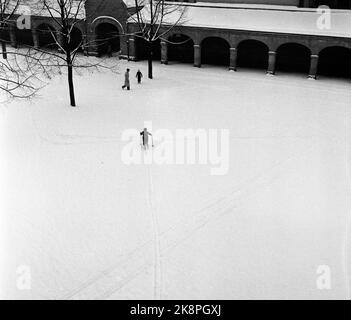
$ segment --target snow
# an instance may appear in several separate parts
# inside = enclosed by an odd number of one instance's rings
[[[146,63],[120,61],[120,74],[107,73],[84,73],[75,77],[78,108],[68,107],[65,76],[57,76],[32,102],[15,100],[0,107],[0,139],[1,285],[0,298],[43,299],[181,299],[273,299],[350,299],[350,171],[351,95],[349,81],[322,78],[317,81],[307,81],[305,76],[286,74],[269,77],[258,71],[227,72],[224,68],[205,66],[199,69],[183,64],[155,65],[155,80],[146,80]],[[173,132],[179,128],[230,129],[229,173],[221,176],[210,175],[210,165],[125,165],[121,160],[121,152],[126,143],[121,140],[122,133],[129,128],[143,129],[144,121],[151,120],[154,130],[167,129]],[[18,290],[16,286],[18,266],[29,266],[31,274],[31,290]],[[330,290],[319,290],[316,285],[320,265],[330,266],[332,283]],[[131,67],[132,77],[132,91],[121,91],[124,70]],[[138,86],[133,78],[138,67],[144,74],[143,83]]]
[[[297,6],[291,5],[284,5],[270,4],[248,3],[228,3],[217,1],[219,2],[210,2],[202,1],[200,2],[191,3],[187,2],[182,2],[182,5],[187,6],[208,7],[219,8],[217,7],[224,8],[236,8],[257,9],[282,10],[303,10],[303,8],[298,8]],[[166,3],[170,3],[179,4],[179,2],[170,2],[172,1]],[[307,10],[309,10],[308,7]]]
[[[313,35],[351,38],[351,28],[350,26],[351,14],[350,10],[330,10],[330,27],[319,28],[320,24],[325,24],[325,18],[326,10],[314,9],[268,6],[264,7],[260,6],[255,7],[246,5],[244,6],[207,3],[192,3],[190,4],[182,4],[184,7],[164,17],[164,24],[173,24],[181,18],[181,25],[185,27],[199,27],[221,29],[244,30],[266,32],[272,32],[294,34]],[[149,16],[148,7],[146,6],[142,11],[146,22]],[[135,22],[135,18],[131,17],[128,22]],[[176,3],[169,6],[179,5]],[[172,12],[172,9],[167,10]]]

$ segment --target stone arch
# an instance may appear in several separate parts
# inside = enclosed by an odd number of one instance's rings
[[[276,69],[277,71],[296,72],[307,73],[309,72],[311,55],[311,49],[307,46],[303,44],[296,42],[288,42],[280,45],[277,49],[277,58]]]
[[[120,35],[118,30],[117,27],[112,24],[103,22],[103,23],[98,24],[95,30],[96,42],[97,47],[99,55],[102,55],[106,53],[111,54],[113,53],[111,52],[119,52],[121,47],[120,42]]]
[[[185,63],[193,63],[194,59],[194,42],[192,38],[186,34],[182,33],[174,33],[169,36],[167,40],[168,44],[168,61],[179,61]]]
[[[351,78],[351,49],[343,46],[330,46],[321,50],[319,53],[318,74],[323,75],[336,77],[340,77]]]
[[[262,69],[267,69],[268,65],[268,55],[269,47],[263,41],[255,39],[246,39],[241,41],[240,41],[237,47],[238,53],[238,58],[237,67],[253,68]]]
[[[201,62],[205,64],[209,64],[222,65],[229,66],[230,52],[230,46],[228,41],[221,37],[213,36],[204,38],[201,42]]]
[[[317,45],[313,52],[313,53],[318,54],[323,50],[329,47],[343,47],[347,49],[351,49],[351,42],[347,41],[341,41],[343,42],[337,41],[329,41],[327,42],[322,42],[324,43]]]
[[[121,37],[124,33],[124,29],[121,23],[116,19],[112,17],[106,16],[100,16],[93,20],[91,25],[91,29],[94,34],[95,38],[95,44],[97,51],[99,55],[103,55],[105,53],[119,52],[121,49]]]
[[[191,39],[194,43],[195,45],[196,41],[196,34],[194,34],[190,32],[184,31],[182,29],[178,29],[180,30],[174,31],[174,30],[168,33],[167,32],[166,38],[167,36],[167,40],[171,37],[175,35],[179,35],[180,34],[185,36]]]
[[[261,37],[253,34],[250,34],[246,35],[239,35],[239,36],[235,38],[235,43],[234,47],[238,47],[242,42],[250,40],[259,42],[263,44],[268,48],[272,47],[271,46],[271,41],[272,43],[273,39],[265,37]]]
[[[307,48],[312,52],[314,48],[312,48],[311,41],[309,40],[296,37],[287,38],[289,39],[283,38],[279,38],[275,39],[272,41],[272,45],[269,47],[271,51],[278,51],[278,50],[281,46],[289,44],[293,44],[303,46]]]
[[[17,44],[21,46],[21,45],[28,46],[34,46],[34,42],[33,38],[32,31],[31,29],[21,29],[15,28],[15,35]]]
[[[109,23],[114,25],[118,30],[120,34],[124,34],[124,29],[122,25],[118,20],[113,17],[109,16],[99,16],[92,21],[91,26],[91,30],[94,31],[99,24],[104,23]]]
[[[10,25],[7,23],[5,23],[4,27],[3,27],[1,40],[5,42],[9,42],[11,41],[10,32]]]
[[[191,38],[193,39],[195,44],[197,44],[202,45],[204,41],[205,40],[209,38],[219,38],[224,41],[228,43],[230,46],[231,42],[230,34],[227,34],[223,32],[218,32],[214,31],[210,32],[206,31],[201,31],[203,32],[194,33],[194,34]]]

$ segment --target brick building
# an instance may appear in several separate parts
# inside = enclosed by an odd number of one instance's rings
[[[239,0],[207,0],[206,3],[199,2],[186,4],[187,8],[185,22],[180,26],[174,29],[156,46],[154,55],[165,64],[175,61],[179,61],[192,63],[196,68],[206,64],[213,64],[222,65],[236,71],[242,68],[259,68],[271,75],[277,72],[298,72],[303,73],[314,79],[319,75],[351,77],[351,28],[349,27],[351,19],[350,2],[340,1],[256,0],[247,0],[244,4]],[[139,37],[129,37],[129,59],[145,59]],[[334,9],[329,12],[318,10],[312,7],[327,5]],[[127,27],[131,34],[137,31],[132,21]],[[324,23],[330,18],[330,26]],[[174,42],[183,44],[174,46]]]
[[[318,74],[332,76],[344,76],[351,77],[351,30],[350,26],[351,14],[351,1],[336,0],[207,0],[206,2],[189,0],[186,4],[187,8],[187,22],[176,28],[155,46],[154,58],[166,64],[176,61],[191,63],[196,67],[211,64],[223,65],[231,70],[239,70],[243,68],[258,68],[270,74],[289,71],[305,73],[311,78],[316,78]],[[133,0],[130,6],[121,0],[87,0],[85,8],[85,18],[76,27],[73,34],[74,41],[78,44],[83,41],[82,51],[90,55],[102,55],[106,50],[104,39],[110,39],[109,44],[112,50],[120,53],[120,58],[127,58],[131,60],[141,60],[145,58],[145,52],[142,41],[133,35],[138,30],[128,18],[133,10]],[[31,30],[18,30],[12,25],[6,37],[13,45],[24,44],[39,46],[47,44],[50,40],[50,31],[57,31],[57,26],[52,18],[33,13]],[[332,10],[330,28],[320,28],[317,22],[320,16],[315,8],[321,5],[328,5]],[[174,45],[173,42],[181,42],[183,45]]]

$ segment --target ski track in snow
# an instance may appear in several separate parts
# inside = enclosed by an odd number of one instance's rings
[[[159,230],[158,216],[157,203],[156,205],[155,192],[152,174],[151,169],[151,165],[147,166],[149,186],[148,191],[150,208],[151,210],[152,226],[154,237],[154,299],[160,300],[162,296],[161,292],[162,284],[162,263],[160,251],[161,246]],[[150,149],[149,152],[153,152]]]
[[[116,293],[141,274],[145,272],[152,265],[154,269],[154,297],[157,299],[161,298],[162,272],[162,268],[161,257],[166,256],[169,252],[190,239],[192,237],[196,236],[196,232],[205,227],[209,222],[213,223],[228,214],[232,214],[240,208],[240,204],[267,187],[284,172],[285,165],[289,162],[293,162],[298,158],[304,155],[298,154],[289,157],[279,162],[230,191],[225,193],[219,190],[203,208],[192,213],[190,221],[186,222],[179,221],[177,225],[162,232],[158,231],[157,211],[155,211],[155,202],[154,198],[155,194],[150,165],[148,169],[149,181],[149,199],[152,210],[152,216],[154,232],[154,239],[145,243],[131,252],[122,263],[111,267],[86,283],[65,295],[63,299],[70,299],[81,298],[83,293],[83,298],[94,299],[106,299]],[[342,261],[344,268],[345,277],[347,280],[347,297],[350,298],[350,278],[348,268],[348,261],[349,233],[351,226],[351,218],[349,218],[343,243],[343,248]],[[107,288],[103,289],[103,293],[97,295],[94,288],[99,287],[98,282],[107,283]],[[149,252],[154,251],[153,259],[140,258],[143,252]],[[321,129],[317,129],[319,134],[326,134],[333,139],[340,139],[340,137],[332,135]],[[127,273],[124,279],[115,281],[114,274],[123,274],[123,271]],[[83,290],[90,288],[87,292],[94,293],[93,297],[84,295]],[[139,266],[135,269],[126,271],[130,265],[135,265],[135,262]],[[311,141],[310,151],[313,146],[313,141]],[[166,244],[161,248],[161,242]],[[110,281],[104,281],[107,277]]]
[[[190,218],[186,221],[180,219],[171,227],[163,231],[159,230],[159,208],[157,201],[151,165],[147,166],[148,187],[147,194],[150,207],[153,237],[125,255],[123,259],[105,269],[65,294],[61,299],[108,299],[140,275],[144,275],[149,269],[153,269],[153,294],[155,299],[162,299],[162,283],[163,277],[162,258],[173,250],[187,241],[191,238],[196,236],[196,232],[204,228],[209,223],[218,221],[230,213],[234,219],[238,219],[236,215],[243,203],[258,193],[269,187],[284,171],[286,166],[300,157],[306,156],[306,154],[294,154],[287,157],[235,187],[219,189],[208,198],[201,208],[189,214]],[[104,143],[112,143],[120,141],[120,137],[67,134],[52,132],[43,135],[34,114],[30,112],[35,129],[41,142],[57,145],[62,145]],[[342,252],[341,256],[344,273],[347,280],[347,299],[351,298],[350,294],[349,251],[350,245],[351,217],[349,215],[342,243]],[[294,139],[303,138],[310,138],[310,148],[313,148],[313,138],[323,135],[340,142],[340,136],[332,132],[310,126],[317,135],[284,137],[280,136],[256,137],[252,136],[232,137],[230,139],[277,139],[290,138]],[[277,80],[277,78],[268,78],[269,85],[287,84],[282,80]],[[314,86],[314,82],[305,82],[311,90],[321,90],[321,87]],[[326,86],[323,90],[334,93],[339,91]],[[196,72],[175,70],[175,72],[189,72],[193,78],[197,76]],[[193,85],[196,81],[188,81],[189,86],[199,89],[199,85]],[[223,81],[223,77],[210,75],[219,81]],[[351,171],[348,163],[350,185],[351,187]],[[262,80],[247,80],[243,78],[239,80],[250,82]],[[218,89],[228,90],[224,81],[223,87]],[[295,85],[293,80],[291,86]],[[347,95],[341,90],[342,94]]]
[[[152,266],[154,275],[154,299],[161,299],[162,271],[161,257],[166,256],[169,252],[194,236],[196,232],[200,230],[210,222],[215,222],[226,215],[237,211],[240,207],[240,203],[253,196],[256,192],[260,192],[269,186],[271,182],[279,177],[280,173],[284,173],[284,165],[302,156],[302,154],[298,154],[287,158],[279,162],[230,191],[223,193],[219,191],[213,196],[207,205],[191,214],[192,218],[190,222],[185,222],[179,221],[177,225],[162,232],[158,230],[157,211],[155,201],[155,193],[150,165],[147,165],[149,185],[148,192],[148,198],[152,213],[151,213],[154,237],[135,249],[120,262],[99,273],[94,277],[63,296],[61,299],[87,299],[106,299],[125,287],[125,286]],[[348,265],[347,261],[348,235],[351,225],[351,218],[349,218],[343,243],[343,252],[342,256],[345,276],[347,279],[347,297],[350,298],[349,278]],[[321,134],[327,134],[329,138],[340,140],[340,136],[331,135],[325,130],[312,128],[317,132],[317,138]],[[103,293],[97,293],[95,288],[102,288]],[[145,258],[144,252],[150,252],[149,258]],[[117,276],[125,273],[125,277],[121,278]],[[162,249],[161,242],[166,244]],[[131,265],[138,266],[134,268],[130,268]],[[310,150],[313,146],[313,140],[311,146]],[[83,292],[86,290],[87,295]]]
[[[64,296],[63,299],[105,299],[117,292],[151,266],[153,265],[155,278],[154,281],[155,289],[154,293],[157,298],[158,284],[160,274],[157,269],[160,267],[157,261],[155,243],[159,242],[165,243],[164,247],[159,249],[159,255],[165,256],[172,250],[194,236],[196,232],[200,230],[210,222],[214,222],[220,219],[227,214],[232,214],[239,209],[241,203],[269,186],[271,182],[279,177],[280,173],[284,173],[284,165],[302,156],[301,154],[297,154],[277,163],[270,168],[250,179],[241,186],[235,188],[225,195],[217,192],[210,203],[201,209],[191,214],[190,222],[181,222],[166,231],[160,233],[159,240],[153,239],[136,248],[123,262],[106,270],[96,277],[79,287]],[[107,287],[102,294],[96,294],[95,289],[103,287],[102,283],[105,283]],[[119,275],[126,272],[127,274],[121,281],[118,276],[114,280],[114,275]],[[151,253],[145,262],[144,252],[149,252]],[[136,269],[130,270],[130,265],[134,266],[137,265]],[[88,295],[84,294],[83,290],[87,290]],[[93,297],[89,295],[93,293]]]

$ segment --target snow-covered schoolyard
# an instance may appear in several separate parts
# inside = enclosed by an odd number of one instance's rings
[[[119,61],[120,74],[94,72],[75,77],[78,108],[69,108],[66,78],[59,75],[31,101],[15,100],[0,106],[0,219],[1,298],[68,299],[272,299],[344,299],[351,298],[351,219],[350,149],[351,137],[351,82],[346,80],[322,79],[310,82],[302,75],[280,74],[270,78],[260,71],[228,72],[225,68],[204,66],[201,70],[185,64],[155,65],[155,80],[147,80],[146,63]],[[142,130],[145,121],[152,121],[152,130],[166,129],[171,132],[181,129],[229,129],[229,169],[225,175],[210,175],[212,164],[124,164],[120,154],[127,143],[120,138],[127,129]],[[131,68],[131,91],[122,90],[124,69]],[[134,75],[139,67],[144,74],[143,84],[137,85]]]

